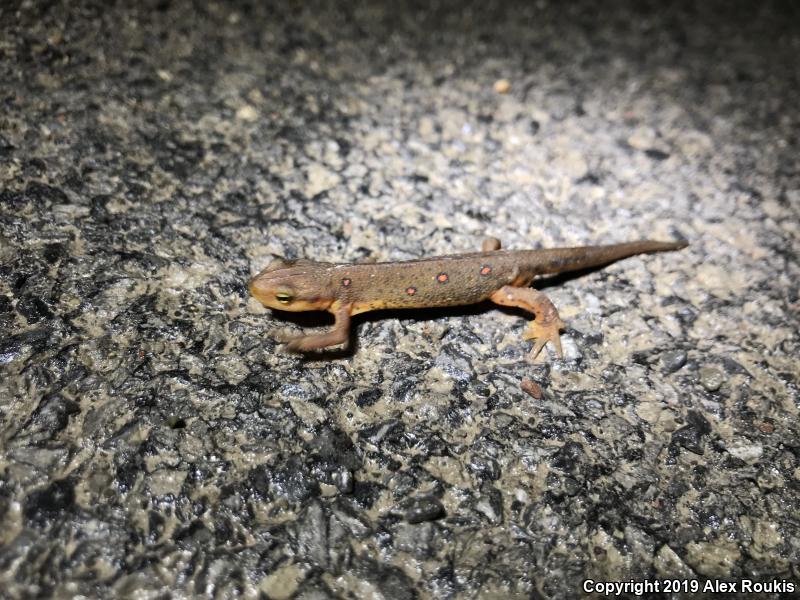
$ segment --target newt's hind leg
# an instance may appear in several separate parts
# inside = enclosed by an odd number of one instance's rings
[[[564,323],[560,319],[556,308],[545,294],[532,288],[508,286],[504,286],[490,296],[490,300],[501,305],[521,308],[535,315],[535,320],[531,321],[523,335],[523,339],[533,339],[535,342],[530,354],[531,359],[535,359],[547,342],[551,341],[559,357],[564,358],[560,340],[559,330],[564,327]]]

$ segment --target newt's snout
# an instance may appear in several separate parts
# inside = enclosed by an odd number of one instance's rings
[[[279,299],[291,298],[291,294],[286,294],[287,290],[282,289],[286,286],[277,286],[274,277],[270,277],[266,269],[250,279],[248,286],[251,295],[265,306],[272,308],[283,308],[284,301],[282,304]]]
[[[280,260],[275,262],[249,280],[248,287],[251,295],[268,308],[289,311],[327,310],[334,301],[334,297],[328,296],[324,279],[321,275],[319,267],[312,270],[313,264],[304,262],[302,267],[295,266],[299,261],[292,263]]]

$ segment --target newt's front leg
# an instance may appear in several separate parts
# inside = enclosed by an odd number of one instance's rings
[[[532,288],[508,286],[504,286],[490,296],[490,300],[501,305],[521,308],[535,315],[535,320],[530,322],[528,328],[523,334],[523,339],[534,339],[535,343],[530,353],[531,359],[535,359],[548,341],[552,342],[558,355],[563,358],[563,353],[560,341],[559,330],[564,327],[564,323],[560,319],[556,308],[545,294]]]
[[[326,333],[313,335],[306,335],[295,337],[289,340],[286,345],[286,349],[293,352],[303,352],[320,349],[348,342],[351,319],[351,313],[352,305],[348,305],[338,306],[334,305],[328,310],[335,316],[335,322],[332,330]]]

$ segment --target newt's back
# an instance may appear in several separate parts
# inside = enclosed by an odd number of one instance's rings
[[[518,252],[498,251],[445,256],[428,259],[370,264],[351,264],[335,265],[332,270],[332,286],[339,287],[341,302],[353,304],[353,313],[382,308],[444,307],[471,304],[483,301],[499,288],[520,279],[521,273],[518,263]],[[530,283],[535,275],[530,274],[522,284]]]

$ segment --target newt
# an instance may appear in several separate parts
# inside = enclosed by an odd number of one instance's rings
[[[490,238],[484,241],[481,252],[449,255],[397,262],[342,264],[318,262],[304,259],[292,260],[276,259],[249,281],[249,291],[265,307],[286,311],[327,311],[335,315],[334,327],[326,333],[300,336],[288,340],[287,349],[294,352],[306,352],[348,342],[352,315],[382,309],[443,307],[473,304],[487,299],[499,305],[520,308],[534,315],[523,335],[523,339],[535,341],[529,356],[534,359],[549,341],[563,358],[559,332],[564,326],[556,308],[544,293],[529,287],[537,277],[601,266],[633,255],[676,250],[686,247],[686,242],[640,241],[610,245],[528,250],[502,250],[499,240]]]

